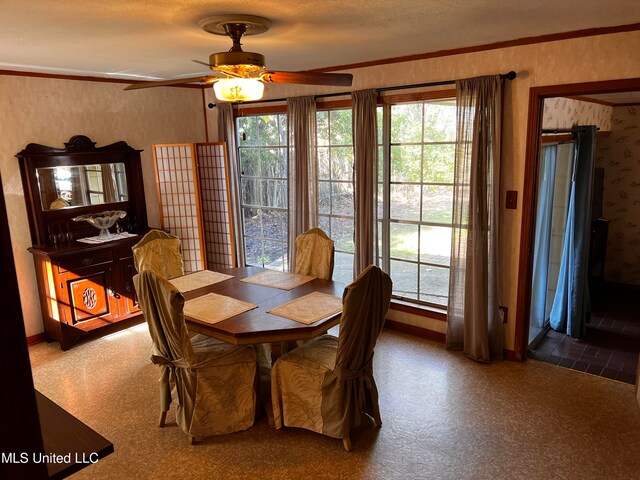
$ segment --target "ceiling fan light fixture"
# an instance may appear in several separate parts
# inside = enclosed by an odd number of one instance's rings
[[[244,101],[252,101],[261,99],[264,91],[264,84],[257,79],[245,78],[224,78],[215,82],[213,86],[215,94],[218,100],[233,102]]]

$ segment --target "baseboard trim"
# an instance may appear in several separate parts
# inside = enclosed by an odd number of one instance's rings
[[[46,339],[45,333],[41,331],[41,333],[27,337],[27,345],[30,346],[40,343],[44,342]]]
[[[388,319],[385,322],[385,328],[409,334],[414,336],[429,339],[441,343],[445,343],[446,338],[446,334],[421,327],[408,324]]]

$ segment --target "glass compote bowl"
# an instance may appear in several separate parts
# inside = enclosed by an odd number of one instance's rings
[[[102,241],[111,239],[112,235],[109,231],[109,228],[114,225],[117,220],[125,217],[127,213],[121,210],[110,210],[97,213],[81,215],[71,219],[74,221],[85,221],[100,230],[100,232],[97,239]]]

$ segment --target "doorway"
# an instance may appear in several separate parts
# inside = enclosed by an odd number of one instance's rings
[[[596,256],[590,263],[590,284],[593,299],[591,320],[584,338],[573,338],[549,328],[548,319],[554,295],[554,277],[557,272],[558,239],[547,239],[547,249],[535,249],[540,229],[544,227],[556,232],[563,219],[564,177],[570,171],[554,171],[558,166],[565,167],[557,160],[571,155],[571,139],[542,135],[544,102],[555,97],[579,99],[586,96],[607,97],[602,93],[636,92],[640,90],[640,79],[532,88],[531,95],[523,208],[523,219],[516,327],[516,355],[523,359],[529,356],[567,367],[634,383],[640,345],[640,320],[636,322],[637,313],[640,309],[640,288],[620,286],[611,272],[604,269],[604,255],[600,260]],[[605,159],[605,167],[609,169],[608,180],[616,180],[637,174],[637,166],[630,171],[615,171],[616,160]],[[545,198],[554,202],[553,214],[543,220],[536,214]],[[602,242],[592,235],[590,239],[592,244]],[[606,205],[610,215],[615,206]],[[540,285],[540,278],[546,279],[546,285]],[[640,129],[640,105],[637,109]],[[632,261],[631,269],[640,267]],[[596,211],[598,218],[606,215]],[[621,233],[616,228],[614,235]],[[640,98],[634,102],[640,104]]]

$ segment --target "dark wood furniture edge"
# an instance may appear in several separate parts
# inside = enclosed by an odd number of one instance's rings
[[[130,146],[124,141],[120,141],[101,147],[96,147],[97,142],[93,142],[90,138],[84,135],[76,135],[71,137],[69,141],[64,143],[65,148],[53,147],[34,143],[30,143],[20,152],[16,156],[34,155],[41,154],[49,155],[58,153],[62,154],[69,153],[106,152],[115,151],[135,151],[142,152],[142,150],[137,150]]]
[[[36,399],[41,428],[44,451],[45,455],[70,455],[70,463],[47,463],[49,478],[54,479],[62,479],[92,464],[115,451],[112,443],[45,396],[36,390]]]

